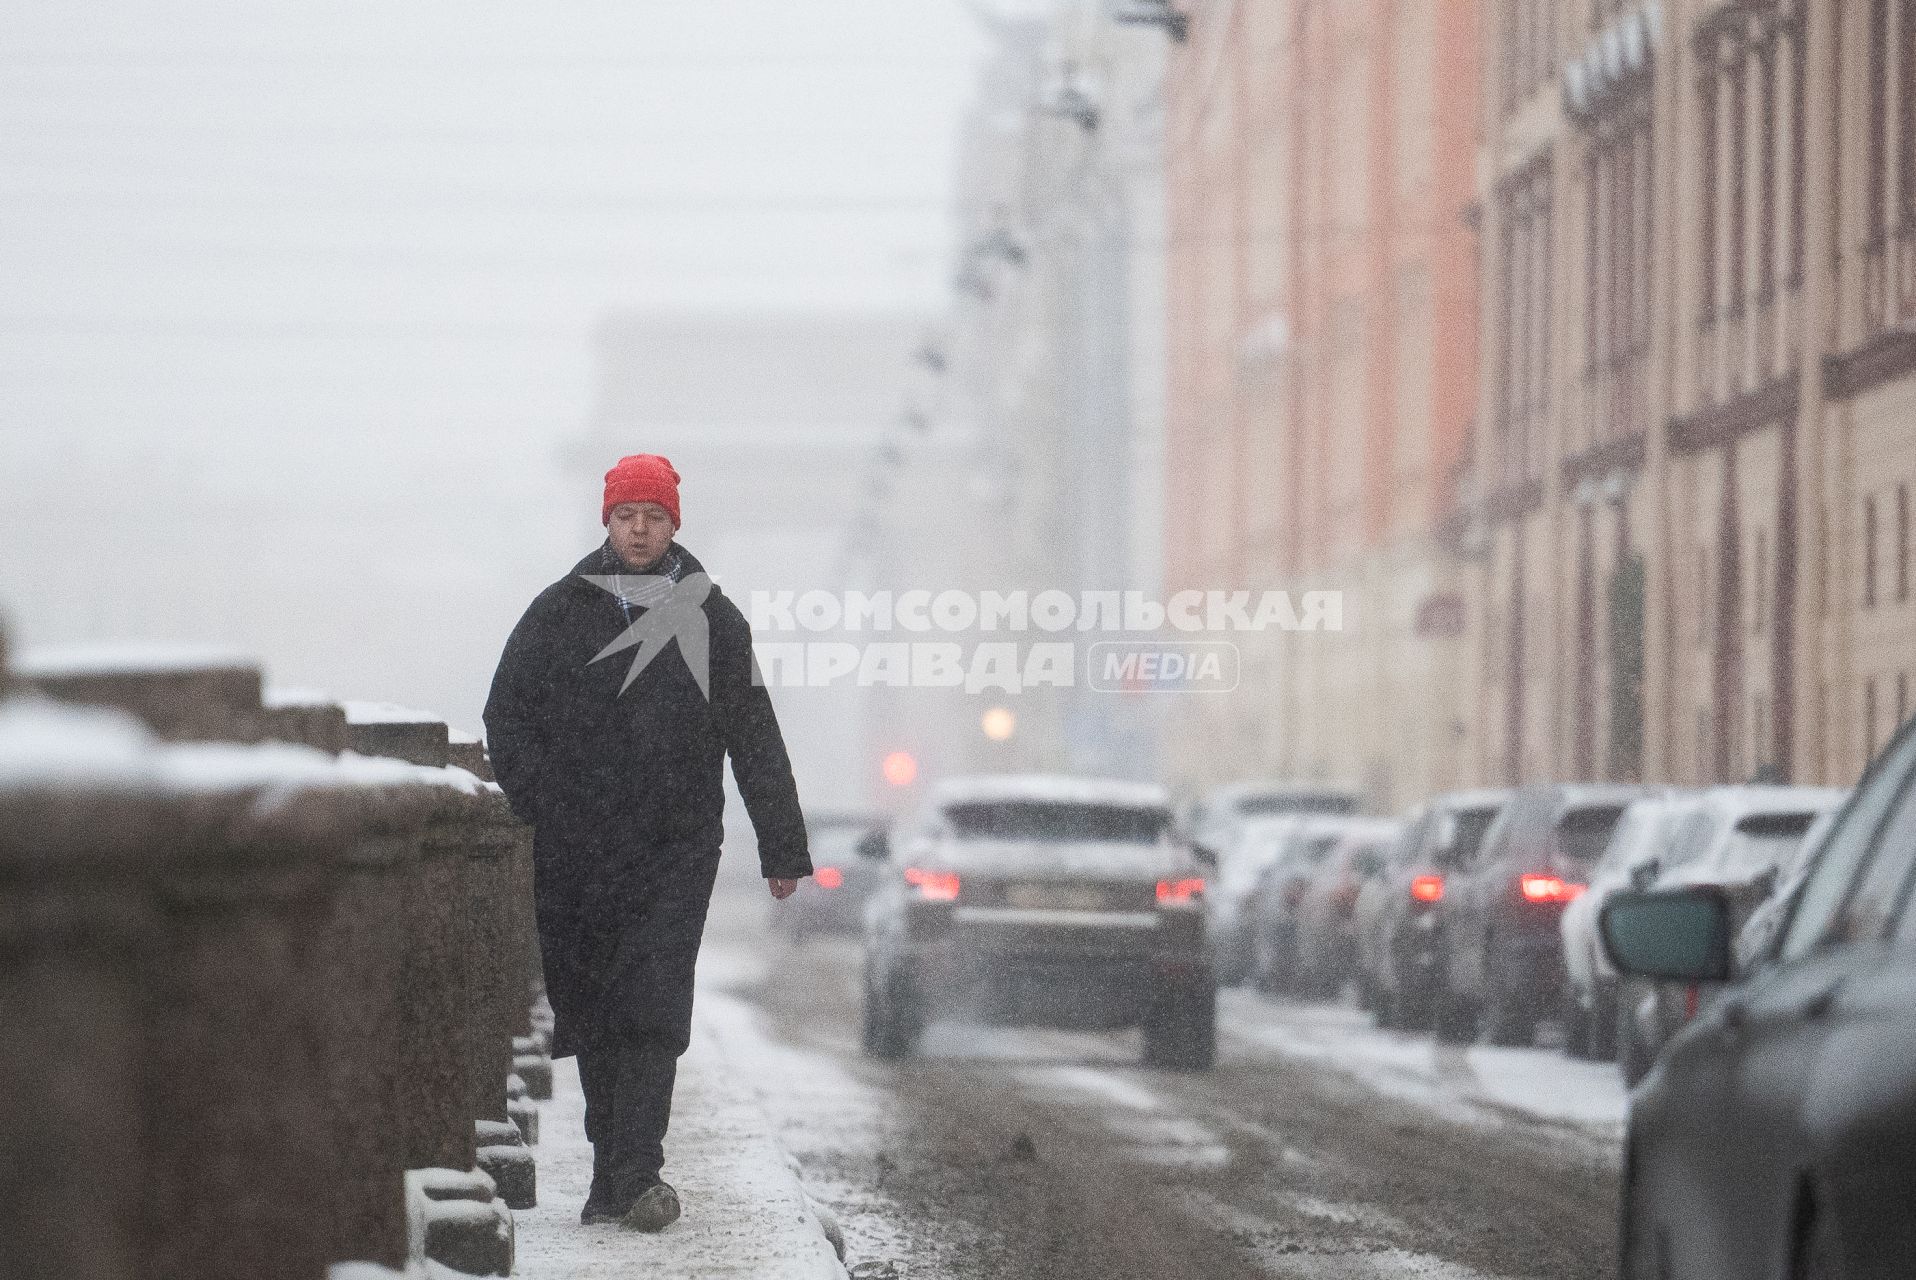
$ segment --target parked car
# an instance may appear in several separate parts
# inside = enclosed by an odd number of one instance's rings
[[[1249,924],[1249,903],[1263,872],[1280,852],[1289,833],[1301,819],[1294,816],[1243,819],[1230,827],[1220,847],[1195,846],[1212,860],[1207,870],[1206,912],[1207,930],[1218,984],[1231,987],[1244,981],[1250,974],[1252,957]]]
[[[1323,998],[1335,997],[1357,974],[1354,910],[1363,887],[1383,875],[1392,848],[1401,833],[1401,824],[1394,819],[1354,819],[1340,833],[1328,855],[1308,879],[1296,907],[1295,988],[1302,994]]]
[[[886,819],[869,813],[809,814],[805,823],[815,874],[801,881],[797,893],[778,910],[777,917],[794,942],[816,933],[858,933],[862,927],[863,907],[878,879],[887,850]]]
[[[1841,808],[1821,815],[1812,826],[1780,874],[1778,888],[1753,913],[1738,934],[1735,946],[1736,961],[1740,971],[1746,971],[1757,958],[1767,953],[1786,919],[1786,911],[1802,881],[1812,871],[1836,819],[1842,812]]]
[[[1448,880],[1441,909],[1444,983],[1436,1029],[1446,1038],[1462,1039],[1477,1031],[1493,1045],[1530,1044],[1540,1020],[1561,1010],[1563,975],[1560,917],[1567,905],[1582,893],[1626,806],[1647,793],[1645,788],[1610,784],[1535,784],[1519,789],[1487,832],[1476,857]]]
[[[1366,883],[1358,895],[1353,924],[1358,955],[1360,995],[1381,1026],[1417,1030],[1428,1029],[1433,1014],[1437,966],[1442,957],[1439,908],[1446,889],[1446,877],[1475,856],[1485,834],[1511,793],[1506,790],[1482,790],[1445,794],[1409,812],[1384,873]]]
[[[1606,1061],[1616,1058],[1618,1034],[1619,980],[1603,952],[1596,925],[1600,909],[1612,894],[1627,888],[1648,886],[1671,855],[1671,839],[1683,820],[1700,805],[1700,792],[1670,792],[1637,799],[1624,811],[1603,854],[1592,869],[1587,890],[1567,905],[1560,920],[1565,972],[1562,1012],[1564,1047],[1571,1056]]]
[[[1248,820],[1295,815],[1330,814],[1334,815],[1355,814],[1362,808],[1361,792],[1355,787],[1332,783],[1292,783],[1276,781],[1242,781],[1213,787],[1184,814],[1184,824],[1194,841],[1216,849],[1230,842],[1235,827]]]
[[[1215,986],[1204,932],[1203,881],[1189,845],[1174,833],[1168,794],[1154,785],[1034,775],[998,775],[948,779],[933,787],[924,806],[896,830],[884,872],[866,911],[863,1039],[866,1051],[881,1058],[908,1055],[926,1023],[945,1016],[995,1024],[1099,1029],[1141,1026],[1147,1064],[1205,1070],[1214,1060]]]
[[[1781,924],[1762,951],[1739,966],[1733,956],[1733,895],[1717,885],[1690,885],[1617,895],[1603,912],[1602,931],[1614,965],[1643,980],[1707,986],[1731,981],[1676,1036],[1632,1095],[1622,1165],[1621,1212],[1622,1275],[1630,1280],[1664,1276],[1719,1280],[1777,1277],[1861,1280],[1907,1276],[1916,1253],[1916,1216],[1907,1211],[1916,1181],[1916,904],[1916,722],[1910,722],[1874,762],[1789,891]]]
[[[1260,991],[1302,994],[1298,961],[1297,911],[1312,878],[1328,859],[1342,834],[1364,820],[1346,816],[1318,816],[1295,819],[1285,830],[1275,855],[1264,866],[1243,910],[1251,957],[1251,978]]]
[[[1838,808],[1847,794],[1842,789],[1780,786],[1713,787],[1673,836],[1671,861],[1657,878],[1655,888],[1710,885],[1721,889],[1730,901],[1732,931],[1739,931],[1774,890],[1784,864],[1793,859],[1813,822]],[[1693,984],[1651,984],[1627,1007],[1628,1023],[1620,1029],[1619,1060],[1627,1083],[1636,1084],[1665,1044],[1712,993]]]

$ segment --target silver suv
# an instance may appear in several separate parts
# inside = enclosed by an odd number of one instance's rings
[[[1215,984],[1204,931],[1203,877],[1188,845],[1174,833],[1168,794],[1156,785],[1039,775],[997,775],[949,779],[936,786],[921,809],[899,827],[865,917],[864,1048],[875,1057],[900,1057],[912,1051],[924,1026],[935,1018],[1084,1029],[1142,1027],[1146,1063],[1181,1069],[1208,1069],[1214,1060]]]

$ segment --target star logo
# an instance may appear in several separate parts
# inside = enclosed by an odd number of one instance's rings
[[[696,571],[676,583],[664,575],[582,575],[590,582],[630,604],[645,606],[646,611],[587,663],[595,663],[625,649],[638,647],[621,688],[623,694],[670,640],[677,640],[680,652],[701,692],[709,702],[709,624],[702,606],[713,585],[708,574]]]

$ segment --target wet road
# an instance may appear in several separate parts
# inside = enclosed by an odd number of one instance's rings
[[[858,1052],[858,952],[854,941],[821,937],[802,944],[720,927],[700,964],[709,984],[757,1009],[752,1040],[774,1094],[767,1101],[813,1192],[839,1215],[854,1276],[1115,1280],[1119,1277],[1433,1277],[1527,1277],[1584,1280],[1613,1276],[1617,1123],[1622,1100],[1605,1071],[1542,1051],[1455,1050],[1373,1030],[1352,1010],[1280,1004],[1239,991],[1225,995],[1217,1070],[1188,1075],[1138,1067],[1136,1032],[1101,1035],[934,1025],[914,1058],[898,1064],[869,1061]]]

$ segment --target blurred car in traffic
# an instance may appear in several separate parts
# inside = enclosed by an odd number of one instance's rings
[[[815,874],[800,881],[797,892],[780,909],[776,917],[794,942],[814,933],[858,933],[862,927],[864,905],[876,883],[886,851],[886,820],[878,815],[855,813],[807,814],[806,829]]]
[[[1224,828],[1213,828],[1213,837],[1221,842],[1214,846],[1198,845],[1212,861],[1207,870],[1207,933],[1218,983],[1224,986],[1235,986],[1249,977],[1252,965],[1250,918],[1251,898],[1263,873],[1281,851],[1290,832],[1304,819],[1297,816],[1271,816],[1241,819]]]
[[[1853,1280],[1908,1276],[1916,1253],[1916,1217],[1908,1210],[1916,1178],[1916,904],[1916,721],[1904,726],[1870,768],[1795,881],[1764,950],[1739,965],[1733,953],[1735,905],[1731,892],[1710,883],[1617,894],[1602,912],[1602,931],[1613,965],[1641,980],[1708,987],[1732,981],[1676,1035],[1632,1095],[1622,1164],[1621,1213],[1622,1275],[1630,1280],[1677,1275],[1692,1280],[1747,1280],[1751,1277],[1842,1277]]]
[[[1266,780],[1233,782],[1211,788],[1183,814],[1185,828],[1196,843],[1219,849],[1230,837],[1232,828],[1247,820],[1292,815],[1328,814],[1333,815],[1355,814],[1362,808],[1362,793],[1355,787],[1332,783],[1299,783]]]
[[[1540,1019],[1560,1012],[1564,965],[1559,923],[1564,910],[1583,890],[1626,806],[1647,793],[1645,788],[1612,784],[1531,784],[1518,790],[1488,831],[1475,857],[1449,877],[1440,911],[1444,957],[1436,1030],[1447,1039],[1466,1039],[1477,1032],[1494,1045],[1530,1044]]]
[[[1732,933],[1740,931],[1777,884],[1783,866],[1794,859],[1813,823],[1839,807],[1848,794],[1841,789],[1784,786],[1711,787],[1673,835],[1669,858],[1652,887],[1712,886],[1722,891],[1730,907]],[[1635,1084],[1674,1034],[1713,992],[1695,984],[1652,984],[1626,995],[1627,1021],[1620,1031],[1619,1061],[1626,1083]]]
[[[1611,895],[1624,889],[1646,887],[1669,858],[1671,840],[1678,826],[1700,803],[1698,792],[1671,792],[1639,798],[1627,807],[1601,857],[1591,870],[1588,888],[1565,907],[1560,923],[1565,971],[1562,1010],[1564,1049],[1572,1056],[1608,1062],[1616,1057],[1618,1036],[1619,982],[1604,953],[1597,927],[1598,912]]]
[[[1382,1026],[1415,1030],[1428,1029],[1433,1011],[1437,966],[1441,959],[1439,906],[1445,893],[1445,876],[1474,857],[1482,839],[1511,793],[1506,790],[1491,789],[1445,794],[1415,808],[1405,817],[1401,836],[1394,842],[1385,871],[1363,885],[1352,915],[1362,1000]]]
[[[1347,816],[1315,816],[1296,819],[1285,829],[1276,852],[1261,871],[1242,912],[1251,952],[1251,979],[1258,989],[1270,993],[1303,994],[1298,958],[1297,912],[1312,879],[1328,860],[1342,834],[1366,820]]]
[[[1209,1069],[1215,1046],[1215,985],[1204,933],[1203,880],[1188,844],[1174,832],[1168,793],[1156,785],[1043,775],[992,775],[948,779],[935,785],[919,810],[900,824],[865,919],[864,1048],[875,1057],[909,1054],[927,1022],[946,1016],[991,1024],[1101,1029],[1140,1026],[1147,1064],[1183,1069]]]
[[[1308,879],[1295,909],[1295,991],[1308,997],[1327,998],[1337,995],[1357,975],[1354,912],[1362,888],[1384,874],[1392,847],[1401,833],[1401,823],[1390,818],[1353,819],[1341,832],[1327,856]]]

